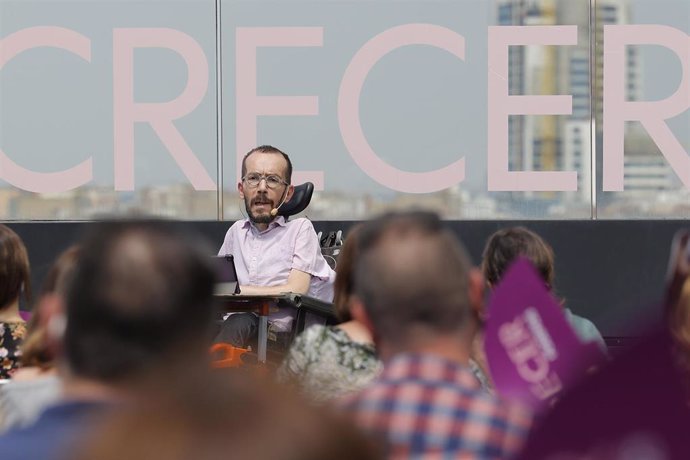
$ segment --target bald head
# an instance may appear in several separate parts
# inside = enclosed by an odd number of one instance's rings
[[[173,353],[199,352],[206,347],[207,332],[211,323],[214,277],[209,258],[189,237],[160,222],[110,222],[97,224],[85,242],[72,280],[67,289],[67,330],[65,336],[65,353],[72,372],[80,376],[108,382],[128,379],[162,364]]]
[[[384,215],[369,223],[362,230],[360,250],[361,254],[355,277],[355,292],[362,302],[379,340],[391,344],[402,345],[420,331],[426,331],[432,334],[454,334],[462,331],[470,320],[469,275],[471,265],[465,250],[455,236],[446,228],[435,214],[419,212]]]

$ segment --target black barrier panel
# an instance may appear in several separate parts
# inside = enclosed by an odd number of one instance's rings
[[[672,236],[678,229],[690,226],[687,221],[666,220],[587,221],[453,221],[447,222],[463,241],[475,263],[480,263],[482,250],[488,236],[500,228],[515,225],[523,225],[539,233],[553,246],[556,257],[556,292],[573,312],[591,319],[606,337],[636,337],[640,326],[658,316],[658,302],[662,295],[667,262]],[[8,223],[23,239],[27,245],[32,266],[32,282],[37,292],[52,262],[60,252],[78,240],[92,223],[86,222],[30,222],[32,223]],[[179,226],[193,230],[208,239],[212,252],[221,246],[225,232],[232,222],[198,221],[194,222],[174,222]],[[316,231],[344,230],[344,234],[356,221],[325,221],[314,223]]]

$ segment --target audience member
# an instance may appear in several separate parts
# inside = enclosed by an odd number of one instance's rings
[[[279,208],[292,197],[295,188],[291,185],[292,165],[288,155],[274,147],[265,145],[253,149],[245,155],[242,164],[242,180],[238,185],[239,197],[244,200],[248,218],[234,223],[228,231],[218,254],[234,256],[241,293],[247,295],[273,295],[289,292],[307,295],[328,302],[332,302],[334,273],[322,256],[318,239],[311,222],[304,217],[287,221],[285,217],[277,215]],[[259,321],[255,313],[238,313],[228,317],[215,341],[245,347],[256,338]],[[289,330],[294,312],[283,310],[269,314],[269,322],[279,331]]]
[[[532,418],[523,409],[509,404],[482,390],[468,366],[471,344],[477,325],[471,310],[482,302],[483,284],[479,271],[472,268],[464,248],[434,213],[413,212],[385,215],[365,225],[360,236],[360,256],[356,266],[352,315],[371,331],[379,354],[384,362],[384,371],[368,388],[344,401],[343,406],[354,418],[357,424],[386,444],[390,458],[508,458],[517,452],[529,430]]]
[[[46,300],[48,296],[57,295],[64,299],[67,285],[73,274],[80,250],[78,246],[71,246],[60,255],[50,270],[44,282],[40,298],[29,322],[27,334],[21,346],[21,366],[15,373],[11,381],[0,389],[0,431],[17,426],[24,426],[33,422],[44,408],[57,400],[60,392],[60,384],[55,363],[55,347],[50,345],[46,330],[46,320],[53,312],[45,311],[52,302]]]
[[[536,233],[524,227],[512,227],[498,231],[489,237],[484,251],[482,266],[485,278],[490,288],[498,283],[509,266],[520,256],[527,258],[534,266],[541,276],[549,290],[554,291],[555,272],[554,253],[550,245]],[[581,339],[586,342],[596,342],[606,353],[606,344],[596,326],[589,320],[574,314],[568,308],[564,308],[566,319]]]
[[[48,320],[47,333],[58,337],[63,330],[58,366],[63,383],[63,401],[45,410],[33,425],[10,431],[0,438],[0,450],[3,460],[59,458],[95,417],[126,402],[139,383],[152,373],[165,373],[171,380],[184,373],[193,373],[208,366],[209,327],[212,321],[214,274],[207,253],[184,239],[181,235],[165,224],[153,222],[110,222],[93,225],[91,234],[85,241],[64,301],[66,317],[54,313]],[[61,296],[53,296],[51,302],[62,305]]]
[[[258,380],[247,373],[235,371],[217,371],[213,374],[182,375],[180,379],[165,379],[155,382],[132,405],[103,422],[86,441],[78,453],[72,457],[78,460],[225,460],[229,459],[266,460],[280,459],[287,460],[372,460],[380,457],[372,444],[350,423],[320,408],[309,407],[302,399],[265,380]]]
[[[541,276],[547,288],[553,292],[554,288],[555,274],[554,253],[549,244],[536,233],[524,227],[509,227],[497,231],[488,238],[483,254],[482,269],[484,277],[489,288],[496,286],[512,263],[519,257],[524,257],[529,260]],[[574,314],[569,308],[564,308],[565,318],[580,339],[584,342],[596,342],[604,353],[607,353],[607,348],[604,340],[597,328],[590,320]],[[473,361],[477,363],[479,367],[477,374],[489,387],[491,383],[483,350],[483,335],[480,328],[473,344]],[[475,313],[482,322],[485,314],[483,309]]]
[[[357,258],[357,251],[359,227],[354,227],[348,234],[338,259],[334,289],[334,306],[341,323],[336,326],[313,325],[295,339],[278,371],[279,380],[297,385],[308,398],[316,402],[323,402],[338,398],[361,389],[368,385],[381,371],[382,365],[376,355],[372,337],[364,325],[353,319],[350,313],[350,306],[353,289],[354,268]]]
[[[672,248],[665,294],[662,304],[667,324],[659,325],[657,319],[645,319],[649,331],[629,348],[617,354],[610,364],[566,393],[540,424],[533,430],[520,455],[520,459],[579,459],[598,460],[621,459],[654,459],[665,460],[686,459],[688,455],[688,428],[690,421],[688,358],[690,347],[690,280],[690,263],[688,248],[690,233],[683,231],[676,234]]]
[[[0,224],[0,380],[10,378],[19,365],[20,352],[19,347],[26,333],[26,323],[21,317],[19,311],[20,296],[24,295],[25,300],[30,301],[30,267],[27,251],[21,238],[7,226]]]
[[[675,306],[669,309],[667,321],[670,329],[670,334],[674,344],[675,353],[674,353],[676,361],[685,379],[685,385],[690,391],[690,277],[685,280],[682,287],[679,300]],[[687,399],[690,401],[690,394]]]

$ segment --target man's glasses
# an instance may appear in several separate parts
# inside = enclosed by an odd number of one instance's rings
[[[264,175],[256,173],[249,173],[242,178],[243,182],[250,187],[258,187],[262,179],[266,181],[266,185],[269,189],[273,189],[277,188],[282,185],[290,185],[279,176],[275,175]]]

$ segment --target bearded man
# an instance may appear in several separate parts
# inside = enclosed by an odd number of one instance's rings
[[[319,242],[311,221],[305,218],[299,218],[288,221],[285,217],[277,215],[279,208],[291,199],[295,189],[291,183],[292,164],[287,154],[272,146],[264,145],[253,149],[244,156],[242,164],[242,178],[238,185],[239,197],[245,201],[247,219],[236,222],[229,228],[218,254],[234,256],[240,290],[243,295],[271,295],[289,292],[306,295],[328,302],[332,301],[335,274],[322,255]],[[258,317],[253,313],[232,314],[225,322],[216,340],[244,347],[257,336]],[[269,322],[278,325],[278,330],[289,326],[293,312],[279,311],[269,315]]]

